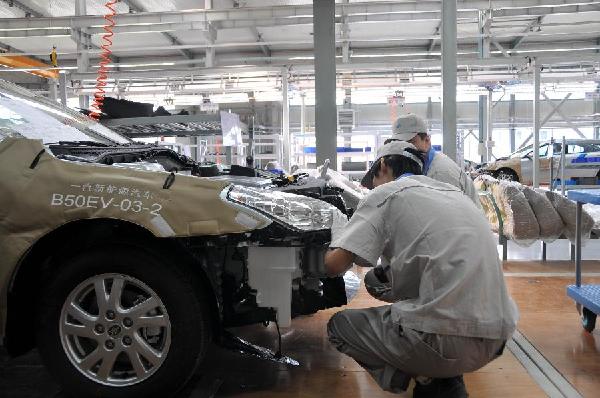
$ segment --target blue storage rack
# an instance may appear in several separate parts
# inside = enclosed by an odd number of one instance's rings
[[[575,263],[576,267],[576,284],[567,286],[567,295],[588,310],[596,314],[600,314],[600,285],[581,285],[581,225],[582,205],[585,203],[600,205],[600,189],[581,189],[579,190],[570,190],[567,194],[568,198],[577,202],[576,219]],[[593,329],[594,319],[591,328]],[[584,316],[586,315],[584,310]]]

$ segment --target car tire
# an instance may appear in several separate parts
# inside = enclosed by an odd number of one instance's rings
[[[519,180],[518,176],[514,170],[508,169],[504,168],[506,169],[501,169],[496,172],[494,176],[496,179],[500,180],[509,181],[513,181],[518,182]]]
[[[164,260],[161,255],[130,247],[106,247],[77,255],[56,265],[42,294],[38,308],[37,343],[42,358],[48,369],[63,386],[67,393],[75,397],[104,397],[108,398],[169,397],[182,388],[192,375],[205,354],[212,336],[210,314],[191,272]]]

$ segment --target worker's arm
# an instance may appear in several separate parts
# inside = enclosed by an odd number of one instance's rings
[[[352,265],[354,257],[354,254],[344,249],[337,248],[327,252],[325,256],[325,268],[328,276],[333,277],[337,276],[342,274],[349,269]]]
[[[379,265],[368,271],[364,277],[364,282],[367,292],[373,297],[379,300],[391,303],[398,301],[395,297],[392,296],[392,285],[388,275],[391,267]]]
[[[326,253],[324,261],[328,275],[332,276],[341,274],[348,269],[355,263],[361,266],[371,267],[377,264],[378,259],[382,252],[386,240],[383,228],[382,212],[376,203],[371,203],[368,196],[361,203],[348,222],[335,221],[332,226],[332,240],[330,246],[330,251]]]

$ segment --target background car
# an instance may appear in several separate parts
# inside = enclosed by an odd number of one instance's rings
[[[566,140],[564,174],[565,180],[574,179],[581,185],[597,185],[600,169],[600,140]],[[533,182],[533,144],[517,151],[505,158],[501,158],[480,168],[478,172],[490,174],[496,178],[517,181],[530,186]],[[542,142],[539,148],[540,170],[540,183],[549,185],[551,176],[551,168],[552,166],[554,179],[560,178],[560,165],[562,142]]]

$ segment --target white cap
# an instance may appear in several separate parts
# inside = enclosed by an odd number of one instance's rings
[[[382,157],[393,155],[398,155],[407,157],[414,161],[422,168],[423,164],[422,160],[418,158],[418,156],[406,150],[407,149],[413,149],[416,153],[417,149],[414,145],[404,141],[393,141],[384,145],[378,149],[376,158],[371,167],[361,181],[361,185],[369,189],[373,189],[372,182],[374,176],[372,170]]]
[[[427,126],[424,120],[420,117],[414,114],[410,113],[401,116],[396,120],[393,126],[392,131],[392,139],[403,141],[407,141],[413,138],[416,134],[421,133],[427,133]]]

